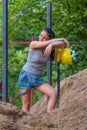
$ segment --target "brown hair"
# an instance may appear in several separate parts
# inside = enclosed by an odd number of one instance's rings
[[[46,31],[50,39],[55,38],[55,34],[53,30],[50,28],[46,28],[42,30],[45,31]]]

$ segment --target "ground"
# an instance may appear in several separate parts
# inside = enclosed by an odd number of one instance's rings
[[[0,130],[87,130],[87,69],[86,69],[82,71],[65,79],[60,83],[61,88],[61,92],[60,103],[58,109],[57,107],[52,111],[49,113],[46,112],[47,102],[47,97],[45,96],[43,96],[41,100],[31,107],[30,112],[28,115],[24,113],[15,106],[9,103],[6,103],[0,102]]]

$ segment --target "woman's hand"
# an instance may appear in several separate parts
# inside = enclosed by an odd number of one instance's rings
[[[65,47],[69,48],[69,46],[70,46],[68,41],[65,39],[64,38],[64,43]]]
[[[52,44],[49,44],[45,49],[44,54],[46,57],[50,56],[52,49]]]

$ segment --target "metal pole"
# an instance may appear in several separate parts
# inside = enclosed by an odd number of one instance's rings
[[[47,5],[47,26],[48,28],[52,28],[52,6],[51,2],[48,2]],[[47,62],[47,79],[49,84],[52,85],[52,61],[51,60]],[[47,97],[47,102],[48,104],[49,97]]]
[[[2,81],[3,79],[2,90],[2,101],[5,102],[7,101],[8,95],[8,0],[3,0],[2,2],[3,6],[2,4],[3,11],[2,9],[3,13],[2,11],[2,22],[3,20],[2,27],[2,48],[3,58],[2,56],[3,64],[2,68],[3,72],[3,77]]]
[[[52,6],[51,2],[48,2],[47,5],[47,27],[52,28]],[[49,61],[47,64],[47,76],[48,82],[51,86],[52,84],[52,61]]]
[[[59,107],[60,99],[60,62],[57,62],[57,90],[58,94],[57,101],[57,107]]]

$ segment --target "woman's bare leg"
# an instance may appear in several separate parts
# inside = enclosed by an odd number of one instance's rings
[[[47,109],[47,112],[49,112],[53,109],[54,109],[56,105],[57,95],[57,91],[48,84],[43,84],[43,85],[36,87],[35,88],[46,95],[50,97],[49,98]]]
[[[27,112],[29,112],[29,92],[23,96],[22,97],[22,111]],[[24,89],[21,89],[21,92],[25,92],[26,91],[25,87]]]

